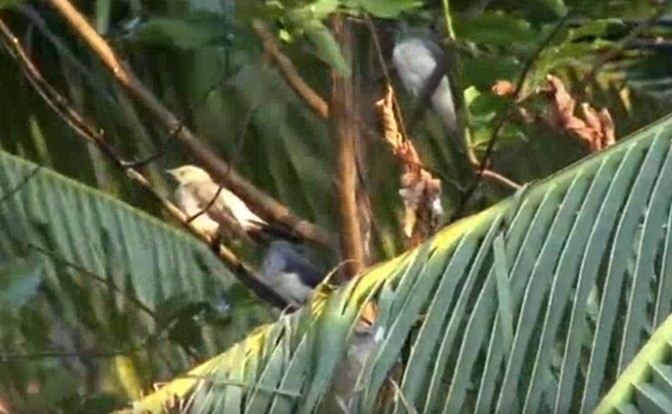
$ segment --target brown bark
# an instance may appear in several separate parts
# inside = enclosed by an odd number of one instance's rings
[[[117,57],[109,45],[68,0],[49,0],[50,4],[62,15],[112,72],[120,83],[164,125],[203,166],[217,182],[223,184],[241,198],[263,217],[286,225],[302,237],[328,247],[333,247],[332,235],[314,224],[292,215],[286,207],[257,188],[237,173],[225,162],[201,141],[171,112],[156,97]]]
[[[333,140],[337,145],[337,159],[338,193],[341,224],[340,240],[341,250],[341,259],[344,264],[344,277],[349,280],[364,268],[364,254],[357,202],[357,185],[356,142],[358,131],[358,123],[355,118],[356,110],[356,98],[354,80],[354,75],[346,79],[335,71],[332,71],[332,91],[330,107],[331,111],[331,133]],[[336,15],[332,21],[333,30],[346,60],[352,68],[353,33],[343,15]]]

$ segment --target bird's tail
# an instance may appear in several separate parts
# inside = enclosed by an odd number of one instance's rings
[[[280,224],[261,222],[254,222],[257,224],[257,228],[248,230],[249,236],[254,240],[261,243],[268,243],[278,239],[283,239],[291,242],[297,244],[301,243],[303,240],[300,236],[291,230]]]

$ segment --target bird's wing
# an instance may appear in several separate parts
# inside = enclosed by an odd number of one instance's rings
[[[432,43],[419,39],[409,39],[401,42],[396,45],[393,51],[393,62],[398,74],[407,90],[415,97],[419,95],[426,82],[428,81],[437,63],[437,59],[429,45]]]
[[[192,216],[198,213],[201,209],[199,206],[199,201],[195,198],[193,194],[189,189],[182,185],[176,189],[175,194],[175,200],[176,204],[180,210],[184,212],[188,216]]]
[[[398,74],[409,93],[417,98],[429,80],[439,60],[445,59],[445,55],[440,47],[431,40],[425,39],[411,38],[398,43],[395,47],[393,53],[393,62]],[[458,149],[464,153],[466,149],[459,138],[456,111],[453,94],[448,77],[443,75],[431,97],[432,105],[435,111],[442,119],[449,131],[457,140]]]
[[[221,190],[219,185],[211,181],[191,184],[197,194],[203,205],[202,207],[206,207],[219,192],[216,202],[213,205],[213,207],[227,212],[246,230],[255,229],[267,223],[250,210],[243,200],[238,197],[232,192],[226,188],[222,187]]]
[[[313,294],[313,289],[303,283],[300,277],[294,273],[283,273],[281,277],[277,278],[270,283],[271,288],[286,300],[296,304],[301,305],[307,302]]]
[[[189,218],[193,217],[201,212],[203,207],[200,202],[190,189],[184,186],[179,186],[175,192],[175,201],[178,208]],[[214,234],[219,228],[219,224],[206,214],[201,214],[192,221],[193,226],[207,234]]]
[[[231,217],[233,217],[232,213],[226,205],[221,201],[221,191],[219,196],[217,196],[219,186],[212,182],[199,181],[183,185],[187,190],[191,192],[198,203],[199,210],[208,209],[206,213],[211,211],[220,214],[226,214]],[[226,190],[223,187],[222,192]]]
[[[227,206],[234,216],[246,230],[253,228],[257,228],[261,226],[267,225],[267,222],[258,216],[248,208],[245,202],[238,197],[232,192],[224,188],[220,195],[220,200]]]
[[[286,266],[285,259],[282,253],[276,250],[271,249],[267,253],[262,263],[260,270],[260,275],[262,279],[269,283],[281,275],[284,270]]]
[[[301,275],[306,285],[314,288],[316,286],[325,278],[326,272],[322,271],[307,258],[297,252],[292,251],[290,252],[285,252],[286,260],[284,271],[290,273],[296,273]]]

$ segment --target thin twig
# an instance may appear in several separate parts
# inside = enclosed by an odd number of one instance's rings
[[[42,167],[42,165],[37,165],[32,171],[24,176],[17,185],[5,194],[2,194],[2,197],[0,197],[0,204],[10,198],[16,193],[22,189],[32,178],[36,176],[36,175]]]
[[[262,41],[266,53],[275,61],[278,68],[287,80],[292,89],[308,104],[310,108],[322,118],[326,120],[329,116],[329,108],[327,102],[312,88],[305,82],[292,62],[282,53],[276,40],[265,23],[255,18],[252,23],[253,28]]]
[[[239,158],[242,152],[243,144],[245,140],[247,128],[251,119],[251,115],[253,111],[252,107],[250,107],[247,112],[246,118],[243,124],[243,129],[239,138],[234,152],[234,155],[228,165],[230,167],[226,174],[230,173],[231,169]],[[224,186],[220,184],[215,194],[205,207],[203,208],[197,213],[187,219],[188,224],[192,222],[197,218],[209,211],[219,197],[224,188]]]
[[[173,326],[174,318],[156,332],[149,334],[136,345],[127,350],[122,351],[98,352],[93,353],[85,352],[64,352],[48,351],[25,354],[0,354],[0,363],[6,363],[18,360],[32,360],[50,358],[77,358],[81,359],[102,358],[110,358],[122,355],[127,355],[136,352],[149,345],[172,326]],[[47,256],[56,262],[60,263],[77,271],[108,287],[120,295],[152,318],[156,322],[157,320],[155,312],[138,299],[125,293],[124,291],[117,287],[111,279],[104,278],[93,272],[75,263],[69,261],[41,247],[28,242],[28,247],[42,254]],[[189,349],[184,349],[191,357],[195,357]]]
[[[454,43],[456,36],[452,22],[452,16],[451,16],[449,0],[442,0],[443,9],[444,13],[444,19],[446,24],[446,28],[449,40]]]
[[[321,228],[314,224],[290,214],[288,208],[257,188],[233,170],[227,174],[228,165],[190,131],[188,127],[181,125],[177,117],[161,103],[158,99],[117,57],[109,45],[67,0],[49,0],[50,4],[66,19],[79,35],[112,72],[119,82],[157,119],[170,131],[174,131],[176,139],[180,141],[193,156],[199,160],[205,168],[213,177],[239,196],[261,215],[288,226],[304,239],[311,240],[326,247],[334,248],[333,236]]]
[[[88,124],[84,119],[75,109],[68,105],[67,100],[47,82],[27,54],[16,37],[6,24],[0,18],[0,34],[11,54],[16,60],[27,78],[36,91],[55,112],[79,135],[99,148],[118,166],[124,169],[130,179],[140,185],[162,205],[164,209],[180,222],[194,235],[209,245],[211,240],[209,236],[201,232],[190,223],[187,223],[187,218],[182,211],[166,198],[157,193],[146,178],[136,170],[125,166],[121,163],[116,150],[105,141],[100,130]],[[229,250],[220,246],[218,253],[219,257],[230,267],[236,279],[252,290],[259,298],[276,307],[283,309],[288,306],[285,300],[269,287]]]
[[[456,138],[459,146],[457,151],[464,152],[469,162],[473,164],[477,159],[474,151],[471,145],[471,136],[469,126],[469,113],[466,107],[464,92],[457,83],[457,79],[456,70],[459,66],[458,55],[456,49],[457,42],[455,32],[453,26],[449,0],[443,0],[442,5],[443,5],[444,19],[446,24],[447,40],[442,43],[445,56],[442,60],[445,65],[445,59],[452,58],[454,69],[446,65],[446,75],[449,81],[451,92],[455,91],[454,97],[456,122],[455,129]]]
[[[70,352],[47,351],[31,353],[0,354],[0,363],[8,363],[16,361],[45,359],[54,358],[59,358],[63,359],[68,358],[91,359],[98,358],[112,358],[123,355],[127,355],[138,350],[138,349],[127,351],[121,351],[99,352],[88,353]]]
[[[499,117],[495,126],[487,147],[478,167],[478,172],[472,184],[468,189],[455,215],[456,218],[460,217],[481,181],[485,174],[489,160],[491,156],[505,124],[514,112],[514,107],[510,107],[504,115]],[[516,84],[514,95],[511,102],[517,102],[521,96],[524,85],[536,61],[544,50],[550,43],[558,32],[563,28],[569,17],[569,14],[557,23],[553,29],[549,34],[538,46],[527,61]],[[492,173],[486,175],[493,177]]]
[[[123,297],[131,303],[154,319],[156,319],[156,316],[153,310],[148,307],[138,299],[129,295],[121,289],[117,287],[113,280],[101,276],[92,271],[87,269],[82,266],[59,256],[54,253],[32,243],[28,243],[28,247],[46,256],[55,261],[73,269],[90,278],[100,283],[105,285]]]
[[[504,176],[494,171],[490,170],[486,168],[481,171],[481,175],[485,178],[489,178],[490,179],[514,190],[518,190],[524,187],[523,186]]]
[[[418,414],[418,410],[405,396],[398,383],[392,378],[388,376],[388,380],[392,385],[395,392],[400,399],[405,409],[411,414]]]

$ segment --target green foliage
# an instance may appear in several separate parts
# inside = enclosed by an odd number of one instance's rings
[[[40,362],[40,355],[46,352],[68,355],[72,352],[69,336],[88,338],[90,349],[98,349],[104,354],[143,352],[146,344],[152,344],[153,353],[173,356],[174,368],[189,366],[184,354],[210,354],[220,347],[237,339],[249,328],[265,320],[270,315],[267,310],[255,303],[249,293],[236,288],[232,275],[205,245],[160,221],[107,195],[4,152],[0,153],[0,226],[3,230],[0,236],[0,300],[3,323],[0,329],[0,360],[11,354],[11,369],[0,371],[0,383],[22,390],[24,379],[16,373],[22,364],[31,364],[45,375],[57,367],[49,361]],[[37,385],[43,398],[26,404],[59,404],[76,393],[79,374],[66,370]],[[142,371],[143,382],[162,371],[154,359],[147,356]],[[224,330],[215,336],[207,333],[208,326]],[[83,356],[92,351],[77,348]]]
[[[672,378],[672,368],[669,363],[670,350],[670,344],[672,337],[672,317],[668,317],[663,324],[659,326],[650,339],[628,366],[594,412],[600,414],[620,412],[644,413],[651,412],[668,412],[672,410],[672,390],[670,386]]]
[[[11,8],[17,5],[24,0],[0,0],[0,9],[7,8]]]
[[[0,309],[20,309],[27,304],[37,295],[39,287],[43,280],[44,276],[41,261],[36,256],[29,259],[21,258],[12,258],[5,261],[0,264],[0,269],[2,269],[2,276],[0,276]]]
[[[564,1],[565,0],[540,0],[541,4],[542,3],[555,13],[557,16],[562,17],[566,15],[568,11],[568,8]]]
[[[22,256],[37,248],[65,261],[74,263],[120,286],[127,286],[143,303],[153,308],[161,301],[178,294],[187,294],[193,299],[215,299],[231,287],[233,280],[231,275],[203,244],[155,219],[104,194],[90,189],[40,167],[5,153],[0,153],[1,183],[3,190],[0,217],[4,231],[1,237],[3,258],[9,260],[17,255]],[[46,271],[53,272],[56,264],[52,261]]]
[[[309,412],[327,409],[335,399],[354,412],[408,411],[427,412],[591,412],[646,341],[651,328],[659,326],[672,310],[669,267],[672,209],[672,118],[667,118],[617,145],[521,191],[494,207],[441,231],[433,240],[400,258],[375,268],[327,298],[318,297],[311,306],[270,326],[189,373],[201,379],[177,380],[140,404],[141,408],[158,413],[166,396],[176,394],[195,412],[208,412],[220,406],[232,411],[274,409],[278,412]],[[370,298],[378,303],[380,312],[372,328],[358,327],[359,313]],[[384,398],[379,394],[387,388],[405,398]],[[361,362],[361,369],[353,369],[355,355]],[[238,395],[235,401],[227,399],[229,391]],[[399,394],[390,383],[398,380]],[[345,380],[350,387],[339,388]]]
[[[421,2],[417,0],[350,0],[342,2],[350,7],[354,8],[358,7],[376,17],[385,18],[398,18],[402,12],[410,11],[421,6]]]
[[[503,12],[489,12],[481,15],[465,19],[457,19],[455,22],[456,33],[459,38],[468,41],[487,44],[491,46],[514,46],[518,44],[530,45],[530,39],[535,38],[537,34],[531,23],[523,19],[517,18]]]
[[[269,317],[268,310],[257,305],[204,246],[121,203],[50,173],[51,169],[103,190],[122,201],[160,217],[159,206],[130,183],[98,150],[86,146],[32,91],[12,59],[0,49],[0,105],[3,111],[0,140],[1,149],[43,166],[19,193],[0,201],[0,365],[0,394],[33,411],[96,412],[118,407],[153,380],[175,376],[192,364],[191,356],[214,355]],[[328,100],[331,68],[347,75],[350,71],[329,29],[329,20],[336,10],[351,17],[357,35],[356,56],[365,102],[380,79],[380,63],[366,25],[361,23],[365,14],[435,27],[439,36],[445,18],[442,2],[379,0],[114,2],[74,2],[138,74],[144,83],[206,142],[260,188],[288,205],[292,212],[335,232],[339,227],[334,196],[334,154],[327,123],[315,116],[268,61],[248,23],[255,18],[267,21],[282,41],[282,50],[316,92]],[[469,221],[474,228],[405,260],[409,266],[379,273],[382,287],[359,292],[374,295],[379,305],[378,323],[391,334],[359,384],[373,389],[357,401],[369,406],[376,387],[387,387],[388,368],[400,357],[410,363],[399,386],[421,407],[437,405],[449,391],[453,406],[493,408],[504,384],[520,383],[513,397],[524,402],[522,387],[530,389],[529,406],[554,404],[547,391],[557,384],[565,346],[557,344],[517,373],[497,363],[512,360],[548,334],[539,325],[522,325],[522,303],[544,302],[555,293],[536,286],[545,276],[549,286],[561,286],[559,276],[542,274],[541,265],[553,260],[547,251],[567,234],[548,223],[560,222],[557,199],[578,203],[589,176],[605,190],[606,178],[593,159],[573,185],[558,179],[543,185],[545,202],[528,193],[504,204],[484,216],[493,222]],[[649,0],[625,1],[545,0],[482,2],[450,1],[457,38],[459,91],[466,94],[472,148],[481,156],[493,137],[495,124],[517,105],[489,91],[497,80],[516,82],[527,68],[522,96],[535,96],[549,72],[561,76],[578,101],[609,108],[621,138],[668,111],[669,83],[665,50],[621,44],[636,18],[647,18],[653,10]],[[265,332],[262,353],[237,346],[210,366],[223,365],[222,381],[257,384],[256,391],[213,383],[193,394],[193,411],[209,406],[236,407],[249,396],[255,408],[290,412],[300,393],[314,406],[323,406],[341,356],[353,352],[350,339],[362,339],[361,333],[349,331],[359,306],[346,290],[329,299],[324,313],[295,315]],[[30,39],[30,54],[48,79],[129,159],[141,158],[164,148],[169,134],[135,104],[52,9],[36,3],[26,10],[19,0],[0,0],[3,15],[22,40]],[[520,183],[532,182],[567,166],[588,152],[552,130],[507,121],[500,132],[490,168]],[[366,147],[365,178],[374,214],[374,251],[378,258],[392,257],[400,251],[399,166],[377,135],[364,133],[361,140]],[[440,120],[430,111],[411,133],[422,160],[444,178],[443,205],[450,216],[473,179],[458,168],[465,160],[450,147]],[[578,359],[572,408],[604,394],[618,374],[609,368],[616,351],[610,348],[603,378],[599,376],[604,341],[596,339],[595,357],[588,356],[593,344],[584,343]],[[169,193],[160,171],[193,160],[170,144],[165,157],[145,168],[157,190]],[[0,199],[34,166],[3,154],[0,172]],[[484,179],[465,211],[476,212],[510,194],[512,190]],[[592,334],[603,318],[601,290],[591,288],[583,313],[587,326],[572,325]],[[604,51],[615,47],[620,54],[586,84],[581,83]],[[538,237],[520,243],[538,254],[534,270],[526,273],[532,253],[513,249],[511,240],[528,231]],[[463,366],[477,353],[472,375],[458,378],[445,366]],[[594,214],[583,219],[588,230],[598,220],[597,197],[585,198]],[[537,49],[569,9],[570,18],[537,55]],[[635,40],[670,37],[669,30],[657,26]],[[123,358],[87,356],[88,351],[127,351]],[[622,147],[604,158],[605,167],[614,172]],[[413,108],[396,84],[406,121]],[[516,336],[517,327],[534,326],[526,343]],[[46,351],[75,354],[72,359],[38,357]],[[570,336],[566,310],[556,334]],[[36,378],[45,399],[26,394]],[[487,323],[465,323],[473,307]],[[255,258],[258,254],[235,244],[231,245],[241,256]],[[614,313],[626,315],[632,308],[621,299]],[[536,287],[529,299],[522,299],[520,285]],[[154,318],[137,309],[134,298],[149,306]],[[417,323],[414,316],[427,309],[432,317]],[[624,330],[618,327],[610,333],[620,343]],[[626,360],[636,351],[627,346],[620,357]],[[626,263],[627,284],[636,272]],[[625,244],[609,239],[606,250]],[[641,154],[641,145],[631,143],[631,153]],[[514,209],[525,221],[512,223]],[[443,366],[426,362],[443,356]],[[596,287],[610,286],[599,275]],[[85,269],[105,278],[98,282]],[[105,283],[113,280],[121,293]],[[634,326],[643,320],[633,313]],[[484,274],[496,261],[495,272]]]
[[[222,20],[220,16],[214,15],[206,15],[186,19],[168,18],[154,18],[150,20],[145,24],[131,38],[136,42],[150,44],[164,44],[168,43],[184,49],[196,49],[219,43],[224,43],[231,31],[226,24],[222,24]]]

